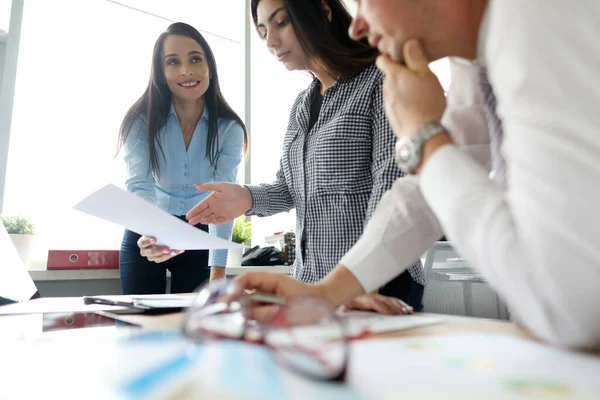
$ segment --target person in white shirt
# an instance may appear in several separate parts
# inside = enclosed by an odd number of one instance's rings
[[[351,30],[354,37],[367,36],[385,54],[377,63],[386,74],[385,95],[388,117],[401,141],[426,128],[432,136],[416,149],[417,163],[411,172],[418,174],[420,191],[445,232],[459,250],[500,294],[529,330],[540,338],[560,346],[597,348],[600,344],[600,313],[596,310],[600,299],[600,211],[600,114],[597,110],[600,100],[600,50],[596,42],[600,34],[600,3],[594,0],[572,2],[539,0],[422,0],[358,0],[358,13]],[[361,239],[341,261],[339,266],[318,285],[306,286],[277,276],[249,274],[238,279],[241,285],[287,296],[310,294],[323,296],[336,304],[341,304],[380,285],[405,269],[403,253],[407,248],[395,242],[400,221],[408,216],[417,223],[434,225],[425,209],[382,201]],[[440,120],[447,105],[440,84],[427,66],[428,62],[445,56],[454,56],[474,60],[487,68],[488,77],[497,99],[496,111],[503,128],[501,154],[505,161],[506,179],[502,185],[489,179],[487,170],[454,144],[462,129],[457,126],[434,130],[426,124]],[[402,162],[415,164],[411,151],[400,154]],[[406,185],[398,182],[389,197]],[[380,273],[372,274],[375,262]],[[424,244],[415,238],[414,246]],[[423,235],[422,242],[432,239]]]

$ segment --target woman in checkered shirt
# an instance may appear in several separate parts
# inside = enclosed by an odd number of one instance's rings
[[[243,214],[264,217],[296,208],[296,235],[298,243],[293,271],[294,277],[306,283],[317,282],[329,273],[357,240],[381,197],[402,174],[394,162],[395,137],[385,115],[382,90],[383,75],[374,64],[378,52],[365,41],[352,41],[347,34],[352,18],[340,0],[251,0],[251,11],[256,30],[272,54],[289,70],[307,70],[315,77],[309,87],[298,95],[291,111],[279,170],[273,183],[243,186],[229,183],[220,183],[197,185],[198,190],[214,192],[190,211],[187,216],[189,223],[225,223]],[[421,262],[417,260],[408,271],[382,289],[380,293],[401,299],[419,311],[422,307],[424,277]],[[381,310],[411,310],[398,300],[378,295],[371,295],[366,307]],[[373,273],[377,275],[377,265],[373,265]]]

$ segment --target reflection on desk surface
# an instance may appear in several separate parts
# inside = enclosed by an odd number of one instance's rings
[[[2,372],[3,383],[0,387],[0,399],[13,399],[17,393],[19,398],[102,399],[152,400],[190,398],[264,399],[271,400],[290,399],[333,400],[340,399],[357,400],[366,398],[350,387],[307,380],[280,367],[266,347],[241,342],[227,341],[193,343],[173,331],[153,332],[141,332],[124,336],[118,334],[119,330],[104,334],[56,336],[53,340],[23,341],[14,342],[9,346],[5,343],[0,343],[0,349],[5,365],[11,365],[10,369]],[[35,375],[35,385],[28,384]]]
[[[113,318],[110,314],[102,315],[95,312],[63,312],[59,313],[46,313],[19,315],[0,316],[0,340],[4,341],[28,339],[34,339],[39,338],[42,333],[95,328],[129,328],[133,327],[138,328],[137,325]]]
[[[99,327],[136,327],[136,325],[122,321],[117,320],[109,316],[91,312],[93,313],[55,313],[43,314],[42,327],[43,327],[42,332],[47,332],[70,329],[96,328]]]

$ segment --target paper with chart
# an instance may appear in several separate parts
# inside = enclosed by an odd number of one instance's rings
[[[600,357],[570,352],[532,341],[497,334],[470,334],[462,335],[357,341],[352,343],[351,360],[348,378],[351,386],[372,398],[383,399],[417,398],[470,399],[600,399]]]
[[[165,245],[173,249],[182,250],[219,249],[241,248],[242,245],[216,237],[195,227],[140,198],[134,194],[121,189],[111,183],[93,193],[75,205],[74,209],[119,225],[141,235],[155,236],[158,245]]]

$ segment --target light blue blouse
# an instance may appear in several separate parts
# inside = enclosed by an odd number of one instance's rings
[[[159,176],[155,176],[149,168],[150,162],[145,119],[141,118],[134,122],[124,145],[124,158],[127,168],[126,180],[125,184],[128,191],[132,192],[173,215],[184,215],[200,201],[211,193],[196,190],[194,184],[214,182],[236,182],[238,169],[242,159],[244,143],[244,132],[242,127],[237,121],[220,118],[218,122],[218,159],[213,167],[206,155],[208,128],[208,112],[206,106],[200,120],[197,125],[187,151],[186,150],[181,127],[173,106],[172,106],[166,123],[160,130],[157,139],[161,144],[164,156],[156,144],[160,171]],[[233,222],[217,226],[209,224],[209,233],[224,239],[230,240]],[[227,249],[209,251],[209,266],[225,266],[227,259]]]

